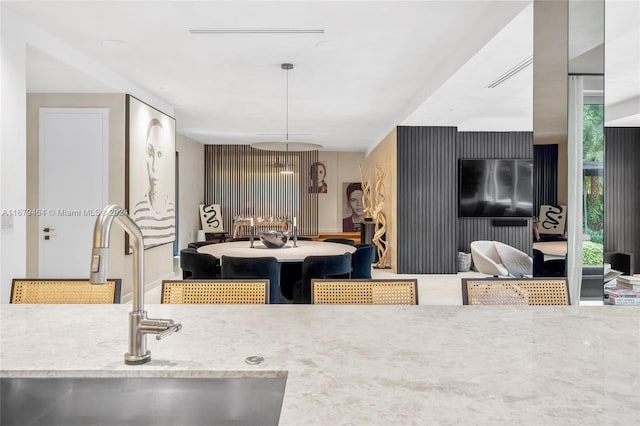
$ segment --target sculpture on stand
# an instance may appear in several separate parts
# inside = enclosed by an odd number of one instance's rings
[[[365,178],[365,176],[363,173],[361,165],[359,165],[359,169],[361,178],[362,193],[363,191],[362,199],[364,216],[365,220],[370,220],[372,216],[372,209],[371,190],[369,180]]]
[[[373,244],[373,239],[375,228],[375,223],[372,217],[372,211],[373,209],[370,182],[364,175],[361,165],[359,165],[361,179],[362,197],[363,213],[364,219],[361,223],[360,234],[360,242],[364,244]],[[375,260],[377,261],[377,256]]]
[[[377,174],[375,190],[375,196],[376,204],[373,212],[375,224],[373,242],[377,249],[378,257],[378,261],[374,266],[378,268],[387,268],[387,257],[388,253],[387,248],[387,243],[385,239],[386,227],[386,218],[382,210],[385,201],[384,188],[384,181],[385,173],[383,169],[376,165]]]

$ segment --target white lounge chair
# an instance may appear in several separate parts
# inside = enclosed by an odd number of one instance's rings
[[[499,276],[507,276],[509,275],[508,271],[502,262],[497,252],[493,241],[473,241],[470,246],[472,258],[476,269],[480,272],[488,275]]]
[[[515,248],[503,243],[495,241],[475,241],[471,243],[471,251],[474,264],[479,272],[495,276],[506,276],[519,278],[532,275],[533,271],[533,259],[525,253]]]

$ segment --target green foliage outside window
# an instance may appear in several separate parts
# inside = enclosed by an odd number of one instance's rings
[[[603,163],[604,159],[604,110],[603,105],[594,104],[584,105],[583,116],[583,159],[586,161]],[[603,176],[594,175],[584,177],[584,192],[586,196],[586,210],[584,213],[584,229],[591,237],[593,241],[602,242],[602,232],[604,224],[604,199]]]
[[[583,242],[583,265],[603,265],[603,238],[604,216],[604,199],[603,176],[599,176],[595,171],[591,171],[584,179],[584,192],[585,196],[584,231],[590,235],[590,241]],[[604,163],[604,110],[603,105],[593,105],[584,105],[583,116],[583,161]]]
[[[589,241],[584,241],[582,249],[583,251],[583,265],[602,265],[604,261],[603,256],[603,245]]]

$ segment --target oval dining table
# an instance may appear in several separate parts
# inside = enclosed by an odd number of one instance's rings
[[[223,255],[237,257],[275,257],[281,265],[280,288],[284,297],[289,300],[293,300],[293,288],[300,279],[302,274],[302,263],[307,256],[319,256],[338,255],[355,252],[356,248],[350,245],[337,243],[305,240],[297,242],[297,247],[293,247],[293,241],[288,241],[286,245],[281,248],[268,248],[257,238],[252,249],[249,241],[237,241],[205,245],[198,248],[198,252],[209,254],[221,260]]]
[[[210,254],[220,260],[224,254],[225,256],[244,257],[275,257],[280,263],[303,262],[307,256],[319,256],[338,255],[346,253],[352,253],[356,251],[356,247],[345,244],[316,241],[297,241],[297,247],[293,247],[293,241],[288,241],[286,245],[281,248],[268,248],[262,244],[261,240],[255,239],[253,248],[250,247],[250,241],[239,241],[211,244],[198,248],[198,252]]]

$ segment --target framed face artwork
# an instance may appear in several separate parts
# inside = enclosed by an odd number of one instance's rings
[[[363,194],[361,182],[342,183],[342,205],[343,221],[342,232],[349,232],[360,231],[360,224],[364,219],[364,215],[362,198]]]
[[[327,168],[325,163],[317,161],[311,164],[309,172],[309,193],[328,193],[328,186],[326,182]]]
[[[130,95],[126,95],[126,121],[125,140],[126,144],[125,205],[128,213],[142,231],[145,249],[175,241],[176,232],[175,185],[175,119],[165,114]],[[127,235],[125,242],[127,254],[131,252]]]

